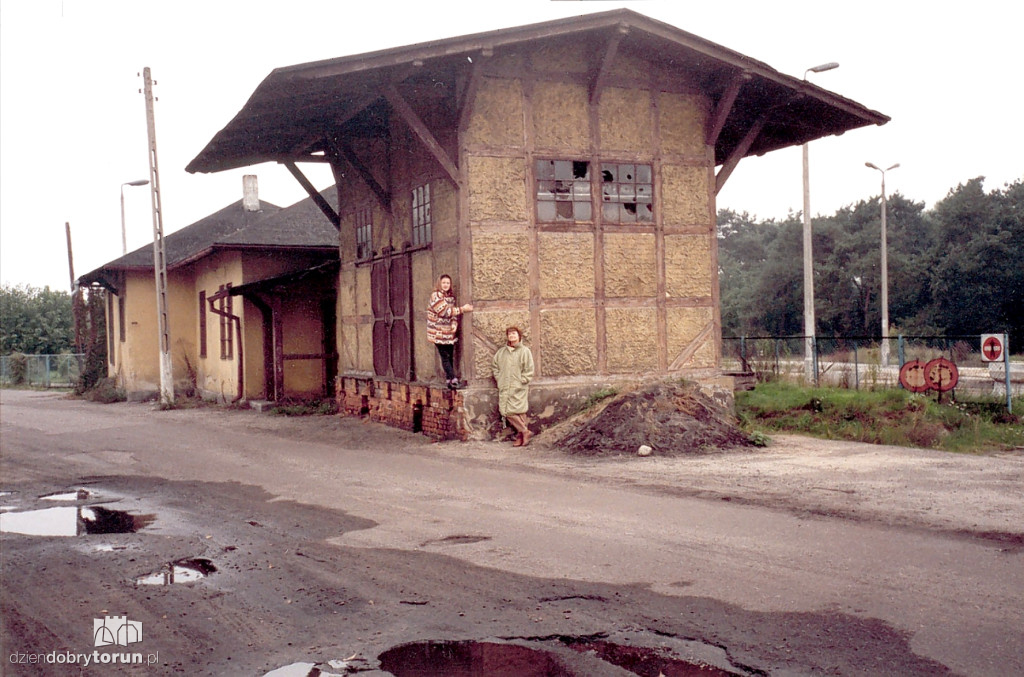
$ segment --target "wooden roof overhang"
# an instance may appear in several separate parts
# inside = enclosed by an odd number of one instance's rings
[[[592,102],[599,98],[617,54],[635,54],[676,72],[711,99],[713,106],[706,131],[706,142],[714,147],[719,189],[739,160],[865,126],[886,124],[889,117],[801,79],[779,73],[768,65],[697,36],[629,10],[623,9],[275,69],[257,88],[243,108],[185,168],[190,172],[215,172],[271,161],[285,164],[302,181],[294,162],[344,161],[357,170],[385,202],[388,197],[351,150],[356,141],[386,136],[389,116],[398,114],[409,124],[453,180],[454,161],[446,156],[415,111],[415,103],[425,97],[447,97],[452,115],[464,123],[484,64],[489,56],[524,46],[569,40],[587,51],[592,67],[589,76]]]

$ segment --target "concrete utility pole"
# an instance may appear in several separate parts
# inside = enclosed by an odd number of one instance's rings
[[[143,71],[148,134],[150,178],[152,200],[154,239],[153,248],[159,340],[160,376],[160,397],[162,405],[171,405],[174,401],[173,374],[168,319],[167,296],[167,276],[163,232],[162,213],[156,143],[153,86],[150,68],[146,66]]]
[[[810,200],[809,159],[808,143],[803,143],[802,148],[803,210],[803,260],[804,306],[805,364],[805,378],[809,381],[816,381],[816,370],[814,364],[815,340],[815,319],[813,273],[812,232]],[[837,68],[839,64],[835,62],[830,62],[807,69],[804,74],[804,82],[810,72],[819,73]]]
[[[899,167],[899,162],[884,170],[870,162],[866,162],[865,166],[881,172],[881,290],[881,322],[882,340],[880,352],[881,366],[888,366],[890,353],[889,338],[888,270],[887,255],[887,209],[885,179],[886,172]]]

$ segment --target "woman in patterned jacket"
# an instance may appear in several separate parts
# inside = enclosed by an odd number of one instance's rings
[[[457,305],[456,299],[451,277],[444,273],[438,279],[432,292],[427,310],[427,339],[435,344],[442,363],[448,387],[454,389],[462,386],[455,373],[454,360],[454,351],[460,314],[474,310],[472,304]]]

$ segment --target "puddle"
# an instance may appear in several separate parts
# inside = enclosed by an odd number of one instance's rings
[[[563,643],[579,653],[593,652],[596,656],[607,662],[638,675],[656,677],[740,677],[740,673],[731,672],[710,665],[685,661],[670,655],[668,650],[648,647],[623,645],[599,640],[585,640],[563,639]]]
[[[570,671],[550,652],[512,644],[467,641],[463,642],[429,642],[404,645],[387,650],[379,656],[381,669],[392,673],[397,677],[441,677],[451,675],[515,675],[519,677],[577,677],[576,673]]]
[[[39,497],[43,500],[58,501],[71,501],[86,500],[92,496],[91,492],[83,488],[81,488],[74,491],[50,494]]]
[[[481,542],[491,540],[491,536],[477,535],[453,535],[442,538],[429,540],[421,543],[421,547],[425,547],[431,545],[461,545],[472,544]]]
[[[112,510],[99,505],[84,507],[59,507],[17,512],[0,512],[0,531],[27,535],[50,536],[73,536],[92,534],[134,533],[155,521],[155,515],[133,515],[123,511]]]
[[[180,560],[168,564],[158,571],[136,579],[136,585],[168,585],[194,582],[203,579],[208,575],[217,571],[216,567],[210,560],[203,558],[193,558]]]
[[[555,653],[521,645],[479,641],[408,643],[391,649],[379,655],[381,670],[388,671],[399,677],[442,677],[452,675],[472,676],[481,675],[514,675],[518,677],[587,677],[587,668],[567,665]],[[674,656],[669,649],[623,645],[591,639],[561,638],[562,644],[582,654],[586,654],[633,674],[645,677],[741,677],[741,673],[732,672],[700,662],[688,662]]]

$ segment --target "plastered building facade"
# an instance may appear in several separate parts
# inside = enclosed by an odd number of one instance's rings
[[[723,400],[731,399],[731,379],[722,373],[714,197],[742,158],[888,118],[736,53],[627,10],[617,11],[278,69],[261,84],[239,115],[189,164],[188,171],[217,171],[275,158],[303,182],[297,162],[329,163],[336,181],[338,211],[320,207],[340,231],[337,321],[339,397],[343,410],[437,436],[485,437],[500,429],[490,364],[510,325],[521,327],[538,369],[531,390],[531,413],[543,420],[560,416],[596,389],[651,378],[688,378]],[[460,300],[476,308],[463,317],[457,359],[467,389],[448,393],[433,346],[426,340],[426,304],[437,276],[451,274]]]

